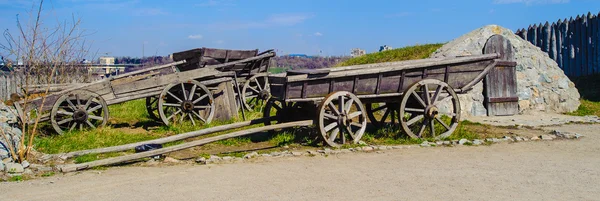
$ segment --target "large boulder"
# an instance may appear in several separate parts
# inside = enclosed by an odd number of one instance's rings
[[[495,25],[489,25],[484,27],[477,29],[454,40],[446,44],[430,56],[436,58],[441,57],[474,55],[480,55],[488,38],[493,35],[498,34],[503,36],[510,41],[513,46],[517,65],[517,92],[519,99],[519,113],[529,113],[535,111],[539,111],[555,113],[561,113],[570,112],[578,109],[580,95],[574,85],[559,67],[558,64],[539,48],[517,36],[511,30]],[[480,81],[469,93],[458,95],[461,102],[462,115],[466,117],[471,116],[485,116],[487,111],[483,104],[483,85]]]
[[[0,160],[10,157],[9,147],[17,148],[20,142],[21,137],[22,133],[18,127],[16,115],[16,111],[12,108],[7,106],[0,102]]]

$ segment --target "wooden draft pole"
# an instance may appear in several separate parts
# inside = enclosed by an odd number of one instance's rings
[[[163,148],[134,154],[111,158],[104,159],[85,163],[68,165],[58,166],[59,170],[64,173],[69,172],[77,171],[99,166],[109,165],[121,163],[134,160],[181,150],[214,142],[217,141],[231,138],[243,136],[265,131],[292,127],[303,126],[308,126],[313,124],[313,120],[303,120],[305,121],[300,121],[278,124],[267,126],[248,129],[231,133],[208,138]]]

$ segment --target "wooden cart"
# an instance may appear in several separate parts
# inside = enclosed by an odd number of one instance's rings
[[[189,121],[193,124],[200,123],[208,123],[212,120],[215,108],[210,86],[234,79],[238,76],[248,77],[247,82],[253,79],[257,82],[255,77],[268,69],[269,59],[276,55],[272,50],[257,54],[257,51],[225,50],[203,48],[198,50],[174,54],[191,59],[187,61],[178,57],[176,62],[116,76],[90,83],[72,87],[58,92],[48,94],[45,99],[40,98],[29,101],[31,104],[21,101],[15,103],[20,117],[24,116],[21,105],[42,105],[42,111],[37,111],[41,115],[41,121],[50,121],[54,129],[59,133],[76,129],[95,128],[106,124],[109,116],[108,105],[139,99],[146,98],[148,111],[151,116],[159,117],[166,125],[178,121]],[[206,63],[204,57],[213,59],[213,63]],[[203,58],[195,60],[193,58]]]
[[[313,119],[325,142],[331,146],[337,146],[350,142],[357,143],[364,133],[369,119],[374,126],[382,126],[389,123],[399,123],[403,132],[414,138],[443,138],[449,136],[457,127],[460,120],[460,103],[456,94],[466,92],[483,79],[492,71],[501,67],[506,67],[514,72],[516,64],[513,60],[512,45],[501,36],[497,35],[488,39],[482,55],[446,58],[437,58],[397,62],[350,66],[346,67],[299,71],[289,71],[285,74],[269,75],[271,98],[265,106],[264,117],[271,120],[267,124]],[[511,83],[510,91],[516,86],[516,78],[514,74],[501,78]],[[509,102],[515,98],[507,98]]]

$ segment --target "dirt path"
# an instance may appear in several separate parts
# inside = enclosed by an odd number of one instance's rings
[[[594,200],[600,198],[600,125],[565,125],[559,130],[579,132],[587,137],[577,141],[533,142],[476,147],[432,148],[418,148],[387,151],[383,153],[358,153],[325,157],[280,158],[248,163],[213,165],[189,165],[151,168],[135,167],[110,168],[106,171],[87,171],[73,175],[67,175],[17,183],[0,183],[0,200],[214,200],[435,200]]]

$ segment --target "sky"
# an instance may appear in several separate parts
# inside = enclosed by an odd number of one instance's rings
[[[515,31],[531,24],[567,18],[583,14],[600,12],[600,0],[420,0],[416,1],[394,0],[234,0],[45,0],[43,6],[43,21],[45,26],[51,27],[58,21],[64,21],[75,17],[82,20],[81,30],[88,34],[85,38],[95,55],[128,56],[134,57],[169,54],[190,49],[204,47],[234,49],[276,49],[278,54],[301,54],[331,56],[349,55],[352,48],[360,48],[370,52],[378,51],[379,46],[386,45],[396,48],[419,44],[447,42],[477,28],[490,24],[496,24]],[[16,18],[26,23],[37,1],[17,0],[0,0],[0,29],[16,32]],[[4,43],[4,39],[0,37],[0,43]]]

